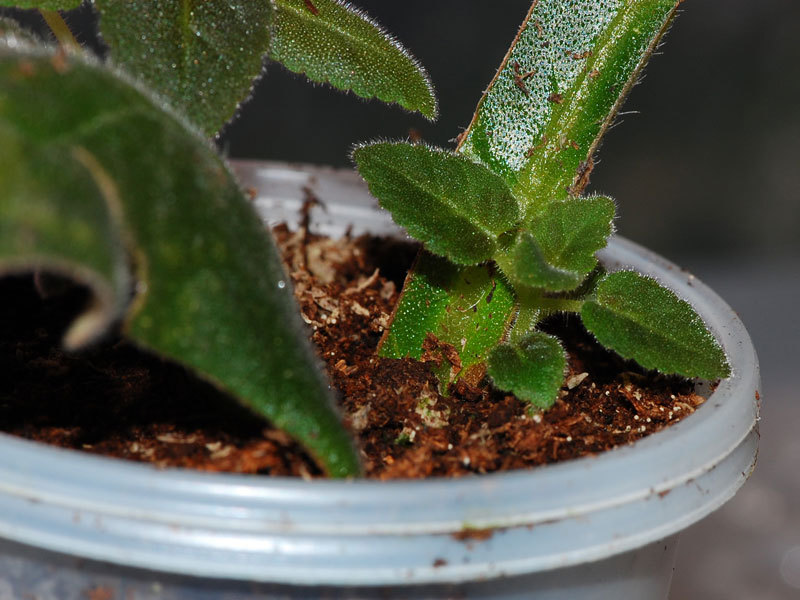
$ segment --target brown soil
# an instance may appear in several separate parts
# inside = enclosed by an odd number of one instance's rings
[[[409,244],[372,238],[333,241],[277,228],[276,235],[291,271],[301,311],[338,392],[343,413],[361,448],[368,477],[381,479],[463,475],[529,467],[602,451],[643,437],[689,415],[703,400],[688,381],[647,372],[598,346],[575,319],[559,316],[546,323],[546,329],[562,338],[569,353],[569,373],[556,406],[542,414],[531,414],[528,406],[514,397],[488,388],[457,384],[448,397],[440,396],[428,363],[378,358],[374,352],[416,249]],[[79,355],[64,353],[57,345],[67,322],[86,302],[86,290],[73,287],[44,299],[30,276],[0,279],[0,429],[16,436],[105,455],[195,469],[312,477],[320,475],[318,468],[289,437],[239,407],[237,403],[181,368],[144,353],[120,339]]]

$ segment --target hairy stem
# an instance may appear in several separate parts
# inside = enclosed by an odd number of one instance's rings
[[[55,10],[40,9],[39,11],[44,20],[51,30],[59,44],[64,49],[69,49],[75,51],[81,50],[81,46],[59,12]]]

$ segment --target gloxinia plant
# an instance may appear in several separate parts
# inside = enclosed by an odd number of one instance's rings
[[[567,357],[558,339],[539,330],[540,322],[554,312],[575,312],[600,343],[646,368],[683,376],[715,379],[730,374],[723,351],[690,305],[651,278],[626,270],[607,274],[595,257],[614,230],[615,204],[608,196],[583,196],[598,145],[645,64],[675,16],[680,0],[613,0],[590,2],[542,0],[534,2],[499,70],[480,101],[470,126],[459,136],[455,152],[411,143],[377,143],[356,147],[352,157],[374,196],[410,234],[424,244],[424,250],[409,274],[390,328],[381,341],[381,356],[420,358],[426,343],[449,346],[438,374],[443,393],[459,377],[475,383],[488,373],[495,386],[531,403],[534,410],[553,405],[564,380]]]

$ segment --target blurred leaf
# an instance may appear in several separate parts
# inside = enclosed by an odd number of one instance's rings
[[[478,106],[476,114],[460,145],[460,150],[505,177],[518,197],[526,199],[528,212],[539,212],[550,202],[580,193],[588,180],[592,157],[603,134],[613,119],[626,95],[674,16],[681,0],[614,0],[578,2],[563,0],[538,0],[532,7],[505,61]]]
[[[631,271],[619,271],[606,276],[597,286],[596,299],[585,303],[581,312],[582,320],[589,331],[593,333],[601,344],[615,351],[625,358],[632,359],[645,368],[692,377],[711,379],[725,377],[731,373],[723,351],[698,315],[690,305],[653,279]]]
[[[391,330],[386,333],[379,349],[379,355],[392,358],[411,357],[417,359],[421,358],[423,344],[429,331],[441,342],[453,346],[460,359],[461,369],[455,374],[447,364],[440,373],[442,386],[446,389],[447,383],[467,373],[474,367],[479,368],[486,360],[491,349],[499,343],[512,316],[515,302],[513,293],[507,283],[488,266],[458,267],[439,257],[424,253],[419,258],[413,277],[407,281],[403,289],[402,302],[398,303]]]
[[[557,338],[541,332],[533,332],[527,336],[517,345],[503,344],[493,350],[489,358],[488,372],[497,388],[511,392],[520,399],[528,402],[540,409],[546,409],[552,406],[557,399],[559,390],[564,381],[566,366],[566,354]]]
[[[254,80],[261,74],[263,59],[269,49],[272,6],[268,0],[94,0],[101,15],[100,31],[109,48],[112,60],[132,74],[142,79],[147,86],[162,95],[176,109],[187,116],[209,136],[216,134],[226,122],[232,118],[239,104],[250,95]]]
[[[8,149],[0,167],[3,271],[35,267],[75,276],[90,285],[101,300],[108,298],[107,288],[115,288],[117,299],[130,293],[128,265],[133,263],[136,295],[124,318],[124,330],[134,342],[182,363],[228,392],[303,443],[334,477],[358,473],[358,459],[330,401],[330,395],[309,345],[275,248],[251,206],[220,159],[204,139],[185,129],[181,122],[128,82],[76,56],[52,55],[43,51],[14,52],[0,45],[0,148]],[[94,338],[107,320],[81,341]],[[118,248],[121,244],[129,251],[121,257]]]
[[[501,178],[484,167],[458,155],[425,146],[402,143],[378,143],[357,148],[352,155],[360,173],[369,184],[370,191],[378,198],[382,207],[390,211],[395,221],[407,229],[408,233],[425,244],[426,248],[436,254],[445,256],[457,264],[473,265],[492,258],[502,241],[501,236],[519,224],[520,218],[518,204]]]
[[[294,72],[304,74],[315,82],[326,83],[343,90],[350,90],[364,98],[376,97],[385,102],[395,102],[409,110],[418,111],[430,120],[437,118],[437,107],[433,89],[425,71],[404,48],[364,14],[348,4],[334,0],[276,0],[276,13],[270,57]]]

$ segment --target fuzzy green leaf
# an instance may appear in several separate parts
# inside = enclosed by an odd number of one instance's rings
[[[489,358],[488,372],[494,383],[499,389],[512,392],[519,398],[530,403],[540,409],[547,409],[555,403],[560,388],[563,383],[566,366],[566,355],[559,341],[554,337],[541,332],[532,332],[515,345],[503,344],[493,350]]]
[[[24,9],[30,9],[61,10],[65,11],[77,8],[81,4],[83,0],[0,0],[0,6],[9,6]]]
[[[482,100],[459,149],[468,156],[480,161],[505,177],[517,195],[526,199],[528,212],[537,212],[550,202],[580,193],[586,183],[593,153],[633,83],[674,16],[681,0],[612,0],[577,2],[569,0],[538,0],[532,7],[506,59]]]
[[[127,334],[134,342],[182,363],[228,392],[306,445],[332,475],[343,476],[358,473],[358,459],[330,401],[326,383],[308,344],[277,253],[252,207],[227,169],[207,142],[128,82],[76,55],[58,58],[42,50],[15,52],[0,45],[0,145],[4,150],[0,174],[1,269],[5,272],[35,267],[77,276],[91,286],[101,301],[109,296],[127,299],[115,305]],[[84,324],[79,342],[93,339],[112,319]],[[127,300],[133,288],[138,293],[130,306]],[[128,251],[120,258],[120,245]]]
[[[515,302],[512,291],[504,281],[487,266],[458,267],[439,257],[424,253],[420,258],[413,276],[404,287],[402,301],[396,310],[391,330],[384,336],[379,351],[381,356],[396,358],[410,357],[420,359],[425,336],[430,332],[440,341],[453,346],[460,358],[461,371],[453,371],[450,364],[445,365],[439,381],[444,385],[486,362],[489,353],[501,340],[512,316]]]
[[[612,234],[615,205],[611,198],[597,196],[586,198],[572,198],[552,204],[545,213],[534,218],[528,231],[521,234],[512,246],[498,254],[495,258],[501,268],[517,284],[530,287],[541,287],[553,291],[565,291],[574,289],[597,264],[596,251],[606,246],[608,237]]]
[[[276,0],[276,12],[270,57],[294,72],[304,74],[314,82],[327,83],[342,90],[350,90],[364,98],[375,97],[385,102],[395,102],[409,110],[418,111],[430,120],[437,117],[437,107],[433,89],[426,73],[405,49],[365,15],[350,5],[336,0]]]
[[[595,299],[585,303],[581,312],[582,319],[588,330],[594,334],[600,343],[627,358],[635,360],[643,367],[673,374],[710,379],[726,377],[730,371],[724,352],[692,307],[653,279],[631,271],[619,271],[608,275],[598,283]]]
[[[359,171],[369,184],[370,191],[378,198],[382,207],[388,209],[396,222],[407,229],[408,233],[425,244],[426,248],[436,254],[445,256],[457,264],[473,265],[490,259],[504,242],[503,235],[518,224],[520,217],[518,204],[501,178],[484,167],[465,158],[440,149],[404,143],[378,143],[357,148],[352,155]]]
[[[542,250],[536,240],[530,232],[524,230],[509,248],[495,256],[496,263],[515,285],[533,288],[543,288],[553,291],[573,290],[581,283],[581,277],[579,273],[554,266],[546,259]]]
[[[109,46],[112,60],[142,80],[147,86],[160,94],[180,112],[185,114],[209,136],[216,134],[225,123],[233,117],[238,105],[250,95],[253,83],[262,71],[263,58],[269,50],[272,4],[266,0],[94,0],[101,15],[100,32]]]

